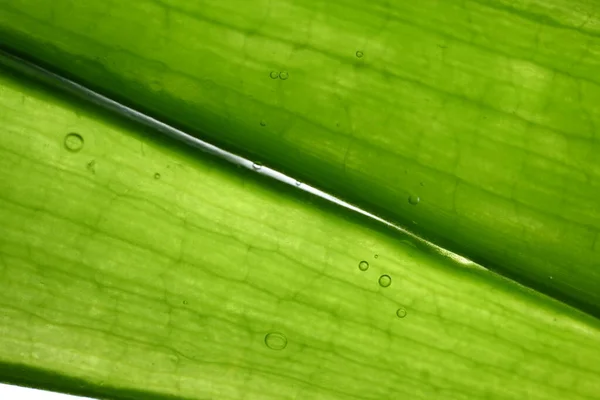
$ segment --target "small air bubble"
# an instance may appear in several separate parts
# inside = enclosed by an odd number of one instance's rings
[[[288,72],[285,71],[280,73],[279,78],[282,80],[287,80],[289,76]]]
[[[369,263],[366,261],[361,261],[358,266],[361,271],[367,271],[369,267]]]
[[[161,177],[160,173],[155,173],[154,175],[154,179],[159,180]]]
[[[261,120],[260,123],[260,125],[264,127],[264,126],[268,125],[267,124],[265,120]]]
[[[283,334],[276,332],[271,332],[266,335],[264,340],[266,345],[271,349],[276,350],[283,350],[287,345],[287,339]]]
[[[356,57],[358,58],[362,58],[364,55],[362,51],[357,51],[356,53]]]
[[[277,79],[280,75],[279,72],[275,71],[273,71],[270,73],[270,77],[273,79]]]
[[[391,284],[391,277],[388,275],[381,275],[378,281],[380,286],[383,287],[389,287]]]
[[[84,140],[83,140],[82,136],[76,133],[70,133],[65,136],[64,143],[64,145],[67,150],[71,152],[77,152],[81,150],[84,144]]]
[[[252,164],[252,168],[258,171],[259,170],[262,168],[262,164],[258,162],[256,162]]]
[[[405,308],[398,308],[396,312],[396,314],[398,318],[402,318],[406,317],[407,313],[407,312]]]
[[[411,205],[415,205],[419,204],[420,200],[420,197],[417,195],[410,195],[408,199],[408,201]]]

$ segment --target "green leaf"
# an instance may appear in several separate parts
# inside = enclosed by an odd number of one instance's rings
[[[435,249],[297,190],[194,152],[180,145],[2,72],[0,82],[0,380],[99,397],[165,399],[401,399],[598,399],[600,395],[600,323],[593,318],[478,267],[463,264],[437,253]]]
[[[600,31],[598,3],[585,0],[472,0],[468,1],[260,0],[152,0],[124,1],[108,0],[66,1],[14,0],[0,4],[0,37],[5,45],[103,92],[237,152],[255,158],[405,226],[429,240],[600,317],[600,167],[598,129],[600,122]]]

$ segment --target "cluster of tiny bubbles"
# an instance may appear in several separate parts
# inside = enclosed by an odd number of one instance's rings
[[[419,204],[420,200],[420,197],[417,195],[412,194],[412,195],[409,196],[408,201],[411,205],[415,205]]]
[[[392,280],[391,275],[384,274],[379,277],[378,282],[379,285],[384,288],[391,286]],[[396,316],[399,318],[405,318],[407,314],[407,309],[401,307],[396,310]],[[359,262],[358,266],[359,270],[363,271],[367,271],[369,267],[369,263],[364,260]],[[374,257],[378,259],[378,254],[375,254]]]
[[[84,143],[82,136],[77,133],[69,133],[65,136],[64,141],[64,146],[68,151],[72,152],[76,152],[80,151],[83,147]]]
[[[159,174],[158,172],[154,174],[154,179],[159,180],[161,177],[160,172]]]
[[[262,164],[259,162],[255,162],[252,164],[252,168],[258,171],[259,170],[262,168]]]
[[[260,125],[264,127],[265,125],[266,127],[266,122],[264,119],[260,121]]]
[[[381,287],[389,287],[391,284],[392,280],[390,276],[386,274],[380,276],[378,282]]]
[[[356,53],[356,57],[358,58],[362,58],[364,55],[362,51],[357,51]]]
[[[284,71],[279,74],[279,78],[282,80],[287,80],[289,76],[288,72]]]
[[[270,77],[273,79],[275,79],[279,78],[280,75],[279,72],[275,71],[273,71],[270,73]]]
[[[283,350],[287,345],[287,338],[282,333],[276,332],[269,332],[265,337],[264,341],[267,347],[273,350]]]

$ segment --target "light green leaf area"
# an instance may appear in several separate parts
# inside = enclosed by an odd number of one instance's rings
[[[11,0],[0,3],[0,37],[4,45],[108,94],[235,151],[243,153],[403,225],[431,241],[600,317],[600,142],[600,10],[597,0],[418,0],[224,0],[102,0],[70,1]]]
[[[463,265],[344,210],[312,198],[291,187],[264,180],[251,172],[232,167],[48,92],[3,72],[0,80],[0,380],[101,397],[121,398],[248,399],[600,399],[600,324],[595,319],[480,268]]]

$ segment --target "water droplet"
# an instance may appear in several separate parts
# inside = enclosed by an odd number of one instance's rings
[[[186,301],[185,299],[183,302],[184,305],[187,305],[188,303],[187,299]]]
[[[155,173],[154,175],[154,179],[159,180],[161,177],[160,173]]]
[[[267,125],[265,120],[261,120],[260,123],[260,125],[264,127],[265,126]]]
[[[82,136],[76,133],[70,133],[65,136],[64,143],[65,148],[69,151],[73,152],[77,152],[81,150],[83,146],[84,142]]]
[[[398,308],[398,311],[397,309],[396,314],[398,318],[402,318],[406,317],[407,313],[406,309],[404,308]]]
[[[356,53],[356,57],[358,58],[362,58],[364,55],[362,51],[357,51]]]
[[[408,200],[411,205],[415,205],[419,204],[420,200],[420,197],[417,195],[410,195],[408,199]]]
[[[389,287],[391,284],[391,277],[388,275],[381,275],[378,281],[380,286],[383,287]]]
[[[296,186],[298,187],[302,185],[302,183],[301,182],[297,180],[295,183]]]
[[[374,257],[376,259],[380,256],[377,254],[375,254]]]
[[[358,266],[361,271],[365,271],[368,270],[369,266],[369,263],[366,261],[361,261]]]
[[[287,345],[287,339],[283,334],[276,332],[271,332],[266,335],[264,340],[266,345],[271,349],[276,350],[283,350]]]
[[[273,71],[270,73],[270,77],[273,79],[277,79],[280,75],[279,72],[275,71]]]
[[[287,80],[289,76],[288,72],[285,71],[280,73],[279,78],[282,80]]]
[[[262,168],[262,164],[258,162],[256,162],[252,164],[252,168],[258,171],[259,170]]]

